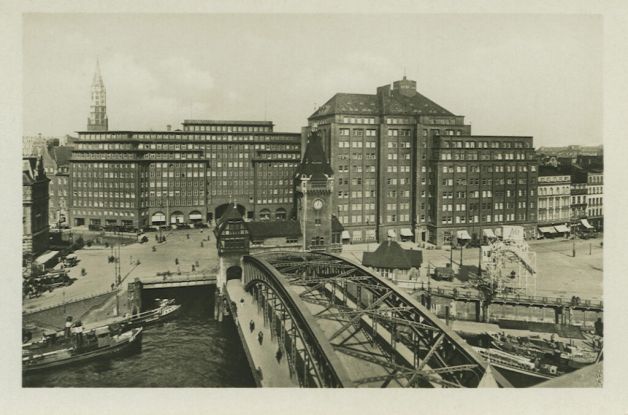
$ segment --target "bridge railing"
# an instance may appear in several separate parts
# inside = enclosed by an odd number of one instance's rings
[[[502,301],[517,302],[544,305],[558,305],[573,306],[588,307],[603,308],[603,300],[581,299],[576,303],[569,299],[561,297],[541,296],[535,296],[512,294],[498,294],[493,297],[493,300]],[[441,295],[450,297],[476,300],[480,298],[480,294],[463,289],[451,289],[439,287],[432,287],[428,288],[422,284],[419,290],[432,293],[437,295]]]

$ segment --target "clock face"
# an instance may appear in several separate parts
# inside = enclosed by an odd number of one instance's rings
[[[323,207],[323,201],[320,199],[316,199],[313,203],[313,205],[314,209],[319,210]]]

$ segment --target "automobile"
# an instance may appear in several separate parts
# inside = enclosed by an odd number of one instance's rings
[[[451,267],[447,266],[445,267],[436,267],[432,275],[433,279],[437,280],[448,281],[453,281],[454,277],[454,271]]]
[[[72,254],[68,255],[63,259],[63,265],[66,267],[72,267],[78,264],[79,260],[77,256],[78,255]]]
[[[194,228],[208,228],[208,225],[206,223],[202,223],[198,222],[193,224]]]

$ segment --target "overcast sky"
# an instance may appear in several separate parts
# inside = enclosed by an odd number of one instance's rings
[[[602,18],[573,15],[237,15],[40,15],[25,15],[23,60],[24,114],[24,134],[64,135],[85,128],[89,111],[90,86],[98,56],[107,93],[107,108],[110,130],[164,129],[168,123],[177,129],[184,119],[273,120],[277,131],[299,132],[317,105],[323,104],[337,92],[375,93],[375,88],[401,78],[405,68],[408,78],[416,80],[420,92],[457,115],[464,115],[474,134],[533,135],[536,145],[602,144]]]

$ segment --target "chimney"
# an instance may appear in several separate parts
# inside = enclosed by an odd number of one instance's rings
[[[171,130],[171,126],[169,123],[167,126],[167,131],[170,132]]]

